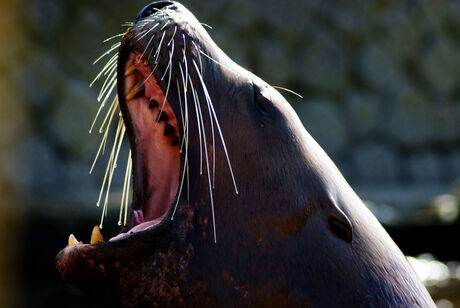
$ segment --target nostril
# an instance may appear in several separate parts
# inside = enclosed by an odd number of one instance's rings
[[[146,6],[140,11],[136,18],[136,21],[138,21],[153,14],[154,13],[158,10],[159,10],[169,5],[175,4],[173,2],[169,1],[157,1]]]

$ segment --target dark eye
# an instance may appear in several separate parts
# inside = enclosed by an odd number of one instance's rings
[[[266,98],[261,95],[260,92],[259,88],[255,85],[253,83],[253,102],[254,108],[259,115],[267,117],[269,116],[269,113],[266,104]]]

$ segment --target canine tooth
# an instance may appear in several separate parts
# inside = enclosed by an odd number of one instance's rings
[[[159,106],[159,103],[157,101],[153,100],[152,99],[149,103],[149,109],[152,109]]]
[[[136,66],[134,65],[132,65],[126,69],[125,73],[125,77],[129,76],[130,75],[136,70]]]
[[[160,112],[157,117],[157,120],[155,121],[159,122],[163,121],[167,121],[169,118],[167,114],[163,112]]]
[[[130,100],[137,96],[137,94],[144,90],[144,86],[143,82],[145,81],[141,80],[140,81],[135,84],[135,85],[126,96],[126,100]]]
[[[100,227],[96,225],[93,229],[92,232],[91,237],[90,244],[95,244],[100,242],[104,242],[104,240],[99,228]]]
[[[78,245],[83,243],[82,242],[78,242],[78,241],[73,234],[70,234],[68,241],[68,248],[70,245],[70,247]]]
[[[177,136],[175,136],[171,144],[171,146],[179,146],[179,137]]]
[[[167,136],[173,134],[175,131],[174,127],[169,124],[166,124],[164,132],[164,136]]]

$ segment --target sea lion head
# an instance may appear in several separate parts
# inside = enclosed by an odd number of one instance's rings
[[[396,246],[354,193],[325,153],[305,130],[290,105],[276,89],[235,63],[215,44],[201,24],[185,7],[176,2],[159,1],[145,7],[122,37],[118,52],[116,71],[118,102],[122,115],[117,134],[128,136],[132,155],[133,198],[126,225],[118,236],[106,242],[70,245],[60,252],[57,258],[57,267],[64,278],[103,304],[130,306],[176,306],[190,305],[235,306],[248,305],[281,306],[311,305],[328,307],[328,303],[374,303],[373,292],[377,300],[392,300],[396,303],[422,301],[427,295]],[[343,295],[325,297],[324,293],[339,292]],[[384,277],[385,273],[393,278],[390,283]],[[415,283],[410,287],[403,280]]]

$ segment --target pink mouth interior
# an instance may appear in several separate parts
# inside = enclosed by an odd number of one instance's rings
[[[142,157],[143,163],[142,173],[144,198],[141,209],[134,211],[135,226],[126,233],[121,233],[110,240],[116,240],[128,234],[144,230],[161,222],[174,202],[179,187],[180,155],[178,125],[177,120],[171,107],[157,83],[148,65],[144,65],[144,61],[138,53],[132,53],[125,67],[125,73],[131,67],[131,72],[125,78],[125,97],[133,88],[137,88],[138,81],[144,81],[144,90],[139,92],[135,97],[126,101],[133,129],[134,142],[136,149],[137,157]],[[157,122],[160,111],[164,114]],[[133,64],[136,69],[132,70]]]

